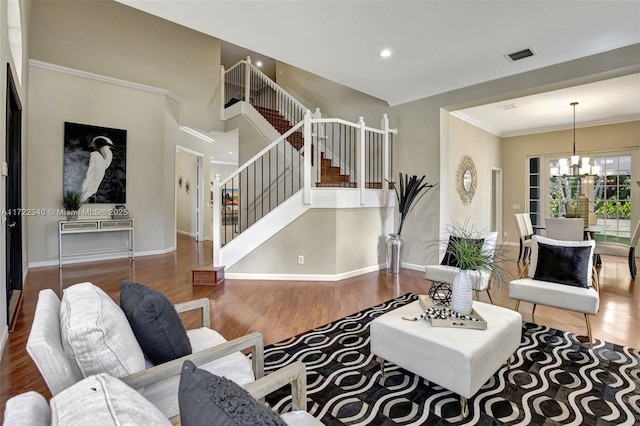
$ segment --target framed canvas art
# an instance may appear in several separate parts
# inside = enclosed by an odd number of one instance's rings
[[[81,196],[81,203],[115,203],[122,204],[126,203],[126,130],[65,122],[64,127],[64,171],[63,194],[69,191],[79,192]]]

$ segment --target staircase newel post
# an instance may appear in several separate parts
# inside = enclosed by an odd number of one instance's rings
[[[225,119],[225,95],[226,97],[225,88],[225,76],[226,78],[224,65],[221,65],[220,82],[220,119],[223,120]]]
[[[213,241],[213,267],[222,266],[221,249],[221,200],[222,194],[220,182],[220,175],[216,173],[213,183],[213,237],[212,235]]]
[[[311,112],[307,109],[304,116],[304,124],[303,128],[304,142],[303,154],[304,152],[304,178],[303,201],[305,205],[311,205],[311,177],[312,173],[311,166],[312,149],[313,149],[311,142],[312,135],[311,128]],[[318,152],[316,152],[316,164],[320,163],[319,162]]]
[[[365,162],[366,157],[365,142],[365,124],[364,119],[361,115],[359,118],[358,124],[360,128],[359,140],[357,144],[357,171],[358,169],[357,178],[357,186],[360,191],[360,204],[364,206],[365,200],[366,177]]]
[[[389,151],[390,147],[389,140],[389,122],[387,114],[383,114],[381,122],[381,128],[383,132],[383,142],[382,163],[383,167],[382,174],[382,186],[384,201],[384,205],[388,205],[389,201],[389,194],[388,194],[390,175],[390,155]]]
[[[247,56],[245,68],[245,102],[250,103],[250,86],[251,66],[251,60],[250,56]]]
[[[318,123],[316,126],[317,130],[316,134],[319,140],[325,137],[325,133],[324,124],[322,124]],[[317,119],[321,119],[322,115],[319,107],[316,107],[316,109],[314,113],[313,118]]]

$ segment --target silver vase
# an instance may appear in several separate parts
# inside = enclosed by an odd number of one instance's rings
[[[391,273],[396,274],[400,273],[402,260],[402,250],[404,242],[400,236],[396,234],[389,234],[390,236],[387,240],[387,272]]]

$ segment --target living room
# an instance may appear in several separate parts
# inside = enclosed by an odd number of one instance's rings
[[[207,149],[185,138],[178,130],[179,124],[196,128],[228,130],[220,119],[216,99],[220,66],[220,40],[147,14],[116,2],[20,2],[25,14],[23,20],[24,73],[18,89],[23,110],[23,208],[61,208],[62,182],[62,142],[64,121],[128,129],[127,207],[136,221],[136,263],[147,256],[170,255],[182,244],[176,233],[174,157],[177,143],[200,151]],[[486,203],[476,202],[464,207],[457,198],[455,178],[461,153],[473,156],[483,181],[489,181],[491,168],[502,168],[505,185],[501,223],[508,240],[516,244],[512,205],[525,206],[524,185],[523,164],[537,142],[531,140],[525,149],[512,146],[494,135],[449,116],[448,112],[487,102],[541,91],[545,88],[568,86],[638,72],[638,43],[576,60],[389,107],[388,103],[281,62],[278,83],[292,93],[301,92],[300,81],[310,81],[311,92],[300,94],[333,116],[355,120],[363,114],[374,123],[385,113],[398,131],[394,154],[394,170],[426,175],[429,182],[440,182],[440,191],[417,207],[408,221],[404,257],[411,279],[417,281],[425,259],[424,243],[439,238],[444,224],[472,216],[481,228],[489,228],[491,219]],[[23,217],[23,267],[28,283],[40,269],[57,263],[57,217]],[[90,271],[102,262],[68,267],[57,285],[61,287],[85,280],[100,281]],[[609,142],[608,148],[637,147],[637,121]],[[318,319],[327,323],[380,302],[366,296],[354,305],[345,303],[333,317]],[[197,297],[203,292],[188,285],[168,295],[177,302]],[[581,141],[584,150],[602,149],[600,135],[585,135]],[[272,343],[312,328],[303,322],[287,330],[288,335],[270,336]],[[489,185],[479,185],[475,200],[487,200],[491,197]],[[6,39],[0,51],[6,62],[13,64]],[[101,266],[121,271],[123,261],[110,260]],[[419,292],[424,282],[415,282],[399,289]],[[582,326],[578,320],[559,329],[580,331]],[[333,86],[332,99],[319,96],[327,86]],[[21,309],[33,309],[36,300],[25,300]],[[377,264],[383,263],[384,254],[373,249]],[[329,284],[318,285],[327,292],[340,291]],[[259,291],[260,282],[252,286],[245,284],[248,291]],[[297,247],[291,247],[288,253],[297,258]],[[568,152],[568,145],[557,148],[557,152]],[[5,343],[8,328],[0,329]],[[103,81],[88,77],[107,76]],[[297,318],[281,320],[295,323]],[[1,303],[6,314],[6,300]],[[349,103],[339,102],[347,96]],[[605,126],[593,132],[606,131]],[[205,164],[207,174],[212,166]]]

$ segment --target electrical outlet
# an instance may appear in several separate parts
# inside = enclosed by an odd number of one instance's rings
[[[513,204],[512,207],[513,210],[519,210],[520,208],[520,204]]]
[[[125,245],[126,248],[129,248],[130,246],[130,241],[128,240],[126,240]]]
[[[298,264],[302,265],[303,263],[304,265],[304,257],[303,255],[299,255],[298,258]]]
[[[506,232],[503,232],[503,237],[508,237],[508,232],[504,231]]]

